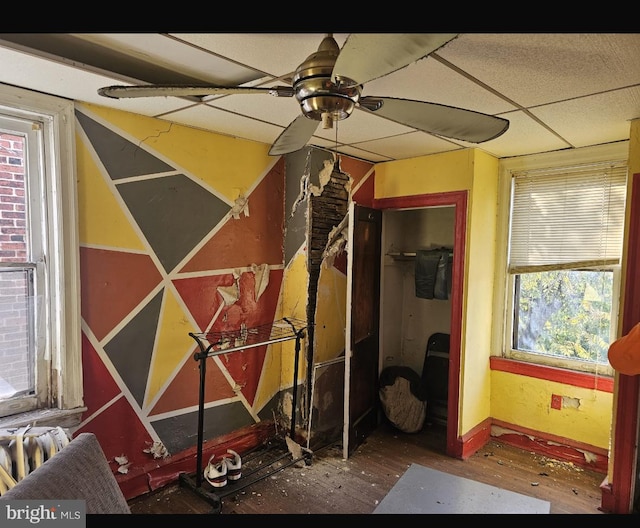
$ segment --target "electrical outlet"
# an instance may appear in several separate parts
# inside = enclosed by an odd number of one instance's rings
[[[551,399],[551,408],[553,409],[560,410],[562,407],[562,396],[560,395],[552,394]]]

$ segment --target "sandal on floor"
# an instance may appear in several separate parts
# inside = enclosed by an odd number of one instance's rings
[[[241,470],[242,464],[240,455],[236,452],[228,448],[227,453],[231,455],[231,459],[225,455],[224,461],[226,459],[227,471],[227,478],[230,480],[236,480],[240,479],[241,475]]]
[[[224,487],[227,483],[227,477],[228,469],[227,467],[228,459],[223,458],[218,462],[214,464],[213,461],[217,455],[213,454],[210,458],[208,463],[204,471],[204,478],[214,487]]]

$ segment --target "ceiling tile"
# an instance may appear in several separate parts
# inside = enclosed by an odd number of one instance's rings
[[[112,48],[118,51],[132,55],[138,58],[175,71],[183,73],[213,84],[236,86],[261,77],[261,73],[194,46],[187,46],[182,42],[166,35],[155,33],[118,33],[100,34],[93,33],[89,34],[74,34],[77,38]]]
[[[363,95],[388,96],[430,102],[463,108],[493,115],[516,109],[512,104],[485,89],[452,69],[430,57],[421,60],[389,75],[370,82],[364,86]]]
[[[542,106],[530,111],[557,132],[576,148],[600,143],[621,141],[630,137],[630,120],[640,118],[640,85],[629,88],[595,95],[576,100]]]
[[[316,34],[292,33],[253,33],[239,34],[217,33],[173,33],[175,37],[191,43],[238,62],[255,68],[276,77],[287,75],[294,73],[297,67],[310,55],[316,52],[325,35],[320,33]],[[333,34],[334,38],[340,47],[343,44],[347,34]]]
[[[233,94],[208,101],[208,104],[213,107],[233,112],[242,115],[248,116],[284,127],[288,126],[301,112],[300,106],[294,97],[278,97],[267,94]]]
[[[324,130],[320,125],[314,135],[336,142],[336,132],[338,142],[348,143],[361,142],[383,137],[394,136],[408,133],[414,129],[394,122],[376,115],[357,110],[350,116],[347,119],[335,122],[333,129]]]
[[[463,33],[431,55],[383,77],[366,83],[362,94],[423,101],[467,109],[510,119],[509,131],[494,140],[478,144],[446,140],[359,110],[332,130],[318,127],[309,144],[323,148],[340,151],[373,162],[476,147],[501,158],[628,140],[630,119],[640,118],[640,33],[608,34],[551,34]],[[0,64],[4,83],[78,101],[153,117],[270,145],[301,112],[296,98],[274,97],[267,94],[238,94],[206,98],[206,105],[191,99],[164,96],[116,99],[102,97],[96,92],[103,86],[136,82],[135,75],[173,77],[178,84],[189,78],[202,78],[213,84],[257,86],[285,85],[299,64],[316,52],[325,34],[228,33],[164,34],[111,33],[107,34],[33,34],[34,38],[51,38],[55,45],[48,50],[40,41],[36,50],[28,47],[23,35],[11,42],[8,34],[0,34]],[[73,43],[83,43],[100,55],[100,60],[85,54],[86,62],[78,59]],[[334,35],[339,46],[343,44],[348,33]],[[113,58],[126,61],[109,68]],[[150,68],[143,75],[138,67]]]
[[[356,145],[358,147],[392,159],[399,159],[415,157],[428,154],[444,152],[461,148],[449,142],[422,132],[412,132],[410,133],[386,138],[383,140],[375,140],[363,142]]]
[[[522,106],[527,107],[578,97],[602,91],[640,83],[640,34],[583,34],[573,33],[547,34],[543,33],[523,34],[465,34],[438,50],[437,54]]]
[[[507,157],[531,154],[541,152],[546,152],[569,148],[568,144],[521,111],[515,111],[502,116],[510,121],[510,127],[504,134],[495,139],[475,146],[489,153],[499,157]]]
[[[242,116],[226,111],[210,107],[206,105],[199,105],[181,111],[175,116],[181,123],[198,128],[215,131],[227,135],[265,143],[269,145],[274,141],[282,131],[279,127]]]

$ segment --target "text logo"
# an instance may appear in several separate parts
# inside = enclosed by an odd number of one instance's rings
[[[29,527],[38,526],[44,528],[86,528],[86,500],[10,500],[0,503],[0,525],[9,528]]]

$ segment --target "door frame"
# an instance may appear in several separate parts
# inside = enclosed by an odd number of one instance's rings
[[[373,201],[373,208],[384,210],[393,210],[416,209],[441,206],[455,206],[454,245],[452,271],[451,312],[449,366],[447,415],[446,454],[461,459],[463,452],[462,438],[459,434],[459,414],[461,367],[461,350],[464,280],[464,267],[466,247],[466,234],[468,191],[459,191],[375,199]]]
[[[614,385],[614,428],[613,443],[610,456],[613,460],[613,469],[610,470],[612,482],[603,487],[602,505],[605,512],[620,514],[633,513],[638,474],[638,441],[640,437],[638,430],[638,419],[640,391],[640,376],[617,374],[617,393]],[[640,173],[635,173],[632,177],[631,197],[628,203],[630,204],[625,286],[622,327],[621,335],[626,335],[640,320],[640,206]]]

